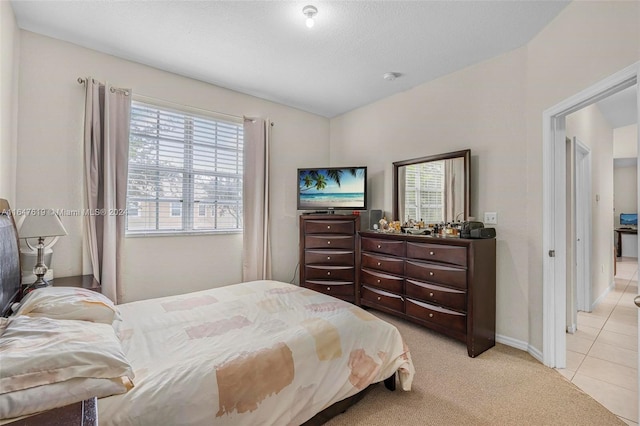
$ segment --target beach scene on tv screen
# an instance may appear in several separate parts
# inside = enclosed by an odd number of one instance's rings
[[[354,169],[350,168],[342,169],[299,170],[299,208],[304,209],[356,208],[363,208],[365,196],[365,171],[361,168]]]

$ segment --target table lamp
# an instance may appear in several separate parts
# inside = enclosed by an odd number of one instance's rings
[[[44,253],[45,247],[44,242],[45,238],[63,236],[68,235],[58,215],[52,211],[47,211],[46,214],[38,215],[27,215],[20,226],[19,233],[19,238],[24,239],[28,247],[33,250],[37,250],[37,259],[33,271],[37,278],[35,282],[27,287],[30,289],[45,287],[50,284],[43,278],[48,269],[44,262]],[[29,243],[29,239],[33,239],[38,238],[38,243],[35,248]]]

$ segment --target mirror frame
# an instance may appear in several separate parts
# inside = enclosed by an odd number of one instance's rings
[[[470,215],[470,189],[471,175],[470,164],[471,150],[469,149],[434,155],[395,162],[393,164],[393,216],[394,220],[401,220],[398,216],[399,208],[398,201],[398,171],[399,167],[420,163],[434,161],[457,158],[463,157],[464,161],[465,178],[464,185],[464,210],[465,214],[464,220],[466,221]]]

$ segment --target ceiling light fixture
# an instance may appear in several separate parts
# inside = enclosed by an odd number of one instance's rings
[[[306,22],[306,26],[311,29],[314,25],[314,17],[318,12],[317,8],[311,5],[307,5],[302,9],[303,14],[307,17]]]
[[[387,81],[393,81],[397,78],[401,76],[401,74],[400,73],[392,72],[388,72],[384,74],[383,73],[383,78]]]

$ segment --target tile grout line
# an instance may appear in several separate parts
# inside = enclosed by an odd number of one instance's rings
[[[592,349],[596,341],[602,332],[614,311],[618,307],[623,296],[626,292],[634,278],[638,275],[638,266],[636,263],[636,268],[634,272],[631,276],[627,281],[624,287],[621,291],[620,295],[617,299],[614,306],[610,312],[607,316],[606,319],[598,331],[595,338],[589,347],[585,355],[580,362],[578,366],[572,376],[570,382],[574,383],[573,381]],[[626,389],[618,385],[611,383],[609,383],[622,389]],[[627,418],[615,413],[613,413],[620,417]],[[590,377],[588,374],[582,373],[588,377]],[[614,287],[615,285],[615,275],[614,277]],[[600,358],[594,357],[592,357],[598,359]]]

